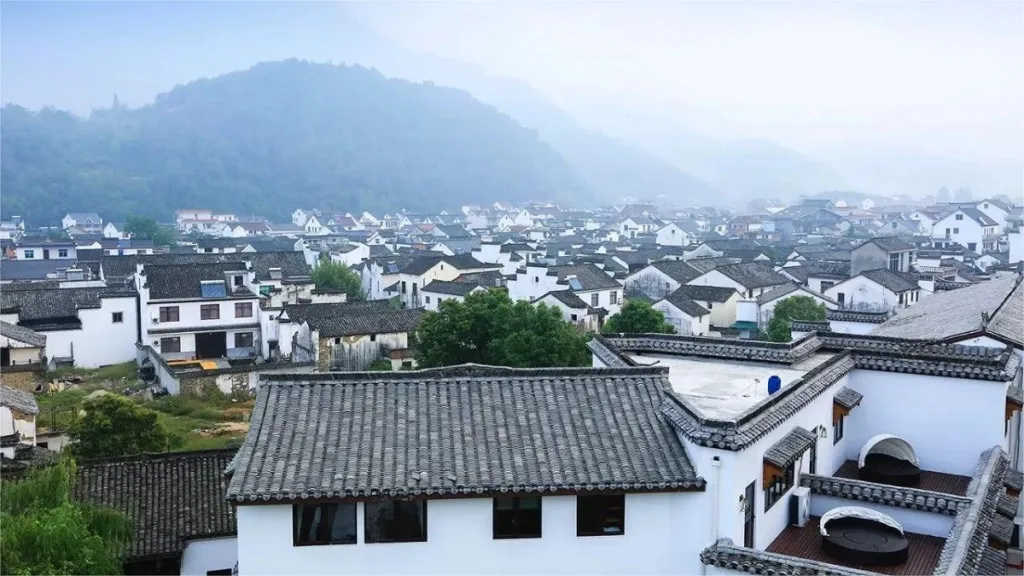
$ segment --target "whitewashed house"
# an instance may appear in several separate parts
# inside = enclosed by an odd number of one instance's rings
[[[706,309],[682,291],[676,290],[653,304],[653,308],[663,313],[666,322],[674,327],[676,334],[683,335],[703,336],[710,335],[710,324],[711,314],[710,310]]]
[[[718,328],[731,328],[737,320],[737,307],[739,302],[745,298],[736,288],[707,285],[696,285],[682,284],[673,293],[692,299],[709,312],[709,331],[704,335],[719,335]]]
[[[22,445],[35,446],[37,434],[36,425],[36,420],[39,410],[34,393],[0,384],[0,453],[6,458],[14,459],[15,455],[15,445]]]
[[[7,369],[13,366],[43,366],[45,360],[46,336],[31,329],[4,321],[0,321],[0,367]]]
[[[770,264],[757,262],[719,266],[687,282],[687,284],[725,287],[733,288],[749,299],[753,299],[777,286],[786,284],[791,280],[780,274],[773,269]]]
[[[125,224],[117,224],[108,221],[104,225],[102,231],[102,235],[104,238],[117,239],[127,239],[131,236],[125,230]]]
[[[517,273],[515,279],[508,282],[509,295],[514,300],[525,300],[535,301],[549,292],[563,290],[570,290],[592,309],[603,309],[605,315],[609,316],[618,313],[621,308],[623,296],[623,285],[593,264],[560,265],[550,266],[542,261],[528,264]]]
[[[656,244],[663,246],[686,246],[690,244],[692,237],[689,233],[683,230],[680,226],[673,222],[668,223],[656,230]]]
[[[942,248],[954,244],[958,244],[973,252],[980,253],[986,251],[994,251],[1000,238],[998,223],[977,208],[961,207],[938,220],[933,227],[931,238],[934,246]]]
[[[58,288],[48,283],[28,283],[24,284],[6,284],[0,294],[0,321],[31,330],[46,338],[45,351],[50,367],[69,366],[92,368],[135,360],[139,329],[137,294],[135,290],[118,286]]]
[[[463,302],[467,296],[475,292],[487,290],[483,286],[470,282],[449,281],[441,280],[433,280],[422,288],[423,307],[427,310],[436,311],[441,303],[448,300],[459,302]]]
[[[432,253],[428,255],[418,255],[411,258],[385,263],[382,268],[371,267],[371,275],[379,274],[380,280],[371,277],[370,283],[382,286],[381,290],[386,298],[397,297],[404,307],[419,308],[425,305],[421,290],[431,282],[438,280],[451,281],[463,274],[483,272],[498,269],[498,265],[483,263],[466,254],[450,256]]]
[[[24,239],[13,246],[16,260],[67,260],[72,261],[77,259],[77,247],[74,241],[70,240],[46,239]]]
[[[598,332],[602,327],[607,315],[589,305],[579,296],[571,290],[554,290],[543,295],[532,302],[534,304],[542,304],[560,311],[564,320],[576,326],[581,330],[592,332]]]
[[[916,304],[920,299],[920,289],[918,284],[913,278],[906,274],[887,269],[873,269],[864,271],[825,290],[823,295],[838,303],[840,308],[870,312],[888,312]]]
[[[785,300],[797,296],[810,297],[817,304],[823,305],[827,310],[839,308],[838,302],[795,283],[784,284],[762,294],[755,301],[759,326],[763,331],[771,320],[776,306]]]
[[[97,213],[68,213],[62,218],[61,222],[63,229],[76,228],[84,232],[94,234],[102,233],[103,229],[103,220]]]

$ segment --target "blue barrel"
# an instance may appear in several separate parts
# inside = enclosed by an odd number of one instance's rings
[[[772,375],[768,380],[767,389],[769,395],[774,394],[779,391],[782,385],[782,382],[780,377],[776,375]]]

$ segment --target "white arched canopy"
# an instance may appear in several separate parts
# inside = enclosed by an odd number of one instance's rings
[[[874,521],[889,526],[904,534],[902,527],[899,523],[889,516],[880,512],[868,508],[853,506],[836,507],[822,515],[819,524],[819,530],[822,536],[828,536],[827,525],[829,521],[841,518],[851,517]]]
[[[859,467],[864,468],[866,457],[871,453],[884,454],[892,457],[910,462],[916,466],[920,466],[919,461],[913,448],[907,441],[892,434],[881,434],[871,438],[863,447],[860,452],[859,459]]]

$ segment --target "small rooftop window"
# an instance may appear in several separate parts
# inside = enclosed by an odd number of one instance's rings
[[[221,281],[201,281],[201,297],[206,298],[223,298],[227,296],[225,284]]]

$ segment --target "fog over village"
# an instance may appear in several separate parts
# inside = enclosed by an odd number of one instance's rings
[[[776,3],[106,2],[0,2],[0,572],[30,574],[835,574],[1019,574],[1022,567],[1024,282],[1024,7],[1019,3]]]

